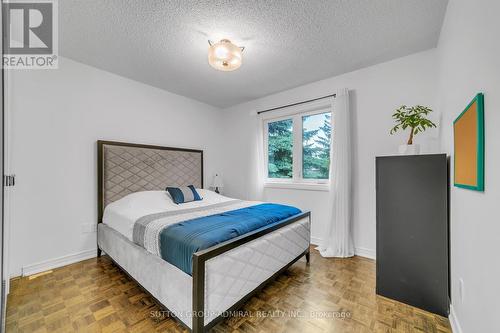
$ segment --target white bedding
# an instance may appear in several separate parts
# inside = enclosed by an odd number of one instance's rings
[[[145,191],[133,193],[108,205],[105,209],[103,217],[103,223],[114,229],[133,242],[133,230],[135,222],[142,217],[151,214],[169,211],[176,211],[207,206],[234,200],[216,193],[212,191],[203,189],[196,189],[203,199],[199,201],[194,201],[178,205],[173,202],[167,191]]]

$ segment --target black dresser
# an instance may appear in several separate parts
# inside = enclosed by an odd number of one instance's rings
[[[449,310],[449,273],[448,180],[448,160],[445,154],[390,156],[376,157],[376,218],[377,222],[376,287],[377,294],[447,317]]]

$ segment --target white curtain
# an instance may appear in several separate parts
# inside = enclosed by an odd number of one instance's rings
[[[336,93],[333,104],[332,125],[332,141],[330,155],[330,199],[332,206],[330,217],[328,221],[328,227],[327,232],[318,249],[323,257],[350,257],[354,255],[354,249],[352,237],[351,212],[352,191],[351,190],[351,134],[349,104],[349,95],[347,89],[342,89]]]
[[[251,195],[248,199],[255,200],[263,200],[264,190],[264,181],[266,173],[265,169],[264,154],[264,140],[263,121],[261,116],[255,111],[254,127],[255,125],[257,130],[253,132],[256,133],[256,137],[254,137],[255,147],[254,156],[255,158],[253,159],[256,164],[252,170],[256,170],[254,174],[251,175],[251,183],[253,186],[253,190]]]

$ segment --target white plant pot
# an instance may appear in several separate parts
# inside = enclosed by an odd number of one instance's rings
[[[418,155],[420,152],[420,145],[418,144],[414,144],[410,145],[400,145],[398,150],[400,155]]]

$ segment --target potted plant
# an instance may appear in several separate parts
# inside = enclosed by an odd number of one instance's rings
[[[426,118],[433,110],[425,106],[417,105],[412,107],[408,107],[405,105],[400,106],[391,117],[396,121],[396,125],[391,129],[390,134],[392,135],[401,129],[402,130],[410,129],[409,137],[406,145],[401,145],[399,148],[399,153],[406,155],[417,154],[421,151],[419,145],[413,143],[414,136],[419,133],[424,132],[427,128],[438,127],[430,120]]]

